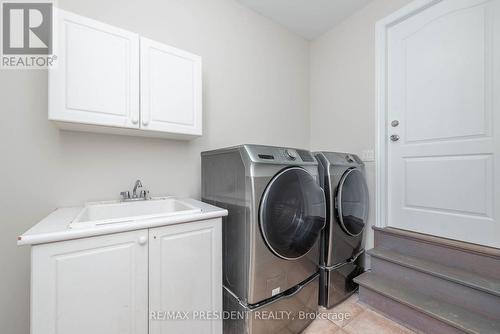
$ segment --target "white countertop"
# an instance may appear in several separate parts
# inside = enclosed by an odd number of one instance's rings
[[[191,214],[179,215],[168,217],[146,219],[129,222],[110,224],[85,228],[72,229],[68,226],[73,220],[82,210],[83,206],[79,207],[61,208],[56,210],[19,237],[17,243],[19,245],[32,245],[60,241],[122,232],[176,224],[209,219],[222,217],[228,215],[228,211],[197,200],[184,198],[181,200],[201,209],[201,212]]]

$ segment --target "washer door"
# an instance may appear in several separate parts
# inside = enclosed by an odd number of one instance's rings
[[[352,236],[357,236],[362,233],[367,222],[369,206],[369,197],[364,175],[358,168],[351,168],[346,171],[340,180],[337,194],[336,203],[338,218],[341,226],[346,233]]]
[[[273,253],[284,259],[291,260],[297,259],[305,255],[314,245],[325,225],[325,215],[326,210],[324,194],[314,177],[303,169],[298,167],[292,167],[282,171],[273,178],[267,187],[261,200],[259,217],[261,230],[264,240]]]

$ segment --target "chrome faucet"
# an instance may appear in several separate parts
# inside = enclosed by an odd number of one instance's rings
[[[137,189],[139,188],[143,188],[142,183],[140,180],[136,180],[133,190],[133,198],[137,198],[138,197],[137,194]]]
[[[149,190],[143,189],[142,181],[138,180],[137,180],[132,191],[132,195],[131,197],[130,191],[124,191],[119,194],[122,196],[122,201],[127,201],[146,200],[150,200],[151,198],[149,194]],[[141,189],[139,193],[136,190]]]

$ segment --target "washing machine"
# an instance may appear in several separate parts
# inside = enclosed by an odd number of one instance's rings
[[[319,254],[319,238],[326,221],[326,201],[318,180],[318,164],[311,152],[299,149],[253,145],[243,145],[202,153],[202,201],[227,209],[229,213],[223,220],[223,261],[224,311],[246,314],[243,319],[224,319],[224,333],[300,333],[312,319],[294,319],[290,316],[276,313],[277,319],[264,319],[259,315],[269,312],[287,311],[296,314],[300,312],[313,313],[317,310],[319,278],[318,268]]]
[[[354,154],[331,152],[315,152],[315,156],[318,161],[319,174],[321,186],[324,190],[327,204],[327,223],[321,234],[320,267],[320,305],[325,307],[330,308],[343,301],[357,290],[357,285],[353,282],[354,278],[363,272],[362,260],[364,231],[366,229],[369,211],[369,198],[364,165],[362,161]]]

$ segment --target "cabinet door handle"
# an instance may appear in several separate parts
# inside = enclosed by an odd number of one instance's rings
[[[141,236],[140,238],[139,236],[138,243],[138,244],[142,246],[146,244],[147,242],[147,237],[145,236]]]
[[[138,119],[137,115],[133,114],[132,117],[131,121],[132,121],[133,124],[137,124],[138,123]]]

